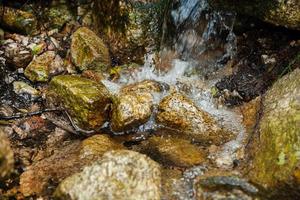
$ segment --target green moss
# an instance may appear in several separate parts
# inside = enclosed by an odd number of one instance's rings
[[[300,70],[298,68],[293,72],[285,76],[274,84],[274,86],[267,93],[264,105],[264,113],[260,123],[260,145],[255,156],[253,164],[254,164],[254,169],[251,174],[251,178],[255,181],[267,186],[274,186],[279,182],[288,182],[292,177],[293,172],[299,164],[300,138],[299,134],[300,126],[300,101],[299,103],[300,85]]]
[[[106,120],[107,116],[107,106],[111,103],[110,95],[108,91],[103,84],[95,82],[89,79],[79,77],[79,76],[62,75],[54,77],[50,83],[50,89],[48,95],[52,96],[67,109],[70,114],[74,119],[80,127],[83,127],[83,129],[91,128],[92,129],[101,127]]]

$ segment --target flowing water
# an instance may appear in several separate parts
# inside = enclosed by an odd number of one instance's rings
[[[161,49],[173,49],[180,57],[172,60],[172,67],[166,72],[162,73],[156,69],[154,60],[155,54],[148,53],[145,57],[145,63],[141,70],[129,75],[122,74],[118,82],[102,81],[113,93],[117,94],[120,88],[125,85],[145,80],[153,80],[168,84],[172,88],[183,93],[190,98],[202,109],[210,114],[223,126],[237,135],[235,139],[222,145],[218,151],[211,153],[208,157],[218,168],[225,169],[231,169],[235,160],[240,159],[243,155],[244,146],[246,138],[245,129],[242,124],[242,119],[241,115],[227,108],[218,106],[213,99],[211,92],[211,87],[219,80],[210,76],[205,76],[210,78],[204,78],[204,75],[211,74],[223,66],[224,62],[234,56],[236,47],[235,36],[232,30],[234,19],[234,15],[230,13],[223,13],[211,11],[206,0],[180,0],[178,5],[171,13],[177,32],[171,47],[165,47]],[[198,166],[185,172],[183,177],[174,183],[174,188],[173,195],[180,199],[194,199],[194,195],[195,190],[193,182],[195,177],[204,173],[205,168]],[[155,122],[155,108],[154,113],[147,123],[139,127],[139,131],[154,130],[160,128]],[[164,97],[170,92],[166,91],[161,94],[154,94],[156,105]],[[195,71],[198,73],[190,73]]]

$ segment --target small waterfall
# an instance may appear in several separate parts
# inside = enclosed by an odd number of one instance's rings
[[[176,6],[178,6],[170,12],[177,30],[172,49],[175,50],[181,57],[172,60],[172,66],[166,71],[162,73],[156,68],[155,57],[155,53],[145,55],[145,62],[143,67],[138,71],[128,74],[121,74],[120,79],[116,82],[112,82],[106,80],[102,82],[109,88],[112,93],[117,94],[120,88],[125,85],[149,79],[165,83],[188,96],[202,109],[209,113],[223,126],[237,135],[236,139],[225,144],[216,152],[208,156],[213,160],[217,166],[226,168],[232,166],[234,160],[238,158],[246,138],[245,130],[242,124],[242,120],[241,116],[231,110],[224,107],[218,107],[215,103],[211,94],[210,89],[218,80],[213,78],[206,79],[198,73],[189,73],[195,69],[202,74],[206,74],[214,71],[223,65],[226,60],[234,56],[236,47],[235,40],[235,36],[232,30],[235,16],[229,13],[223,13],[210,10],[207,0],[180,0]],[[155,122],[155,109],[153,115],[147,123],[139,127],[137,131],[144,131],[156,129],[159,127]],[[168,94],[168,90],[162,94],[154,94],[155,98],[155,103],[158,104],[162,98]],[[182,87],[189,88],[183,90]]]
[[[228,60],[234,56],[236,48],[235,36],[232,30],[235,19],[235,15],[231,13],[211,10],[207,1],[208,0],[180,0],[173,5],[173,9],[171,12],[172,21],[176,31],[171,49],[175,51],[184,60],[191,62],[203,75],[214,71],[223,66]]]

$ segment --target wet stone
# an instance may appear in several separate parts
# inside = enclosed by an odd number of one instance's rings
[[[93,32],[87,28],[81,27],[74,32],[72,36],[71,49],[71,56],[74,63],[79,70],[84,70],[89,69],[99,71],[106,71],[110,66],[110,58],[108,49],[105,45],[103,41]]]
[[[203,163],[205,160],[205,152],[201,149],[195,145],[191,144],[189,140],[182,139],[171,136],[154,136],[150,138],[144,143],[147,143],[143,149],[144,153],[148,154],[152,158],[158,162],[164,164],[168,166],[187,167],[191,167]]]
[[[196,193],[197,199],[214,199],[218,200],[225,199],[234,199],[238,200],[242,199],[245,200],[249,200],[256,199],[256,195],[258,194],[258,189],[247,181],[247,180],[237,177],[233,176],[213,176],[209,177],[203,178],[198,181],[196,185]]]
[[[20,10],[3,6],[0,6],[1,19],[0,21],[1,25],[2,25],[11,29],[11,30],[15,30],[21,32],[21,33],[30,34],[37,30],[37,21],[35,17],[35,16],[30,13]]]
[[[49,192],[48,188],[52,188],[64,179],[69,176],[75,173],[79,172],[86,166],[101,158],[105,152],[112,150],[116,150],[125,148],[123,146],[113,139],[106,135],[95,135],[82,141],[73,141],[66,144],[62,143],[62,147],[53,150],[55,153],[49,157],[48,157],[36,162],[26,169],[24,173],[20,176],[20,190],[24,196],[41,195]]]
[[[152,113],[153,101],[153,97],[151,93],[145,92],[132,92],[128,93],[122,93],[115,98],[114,97],[113,104],[111,124],[111,127],[113,131],[119,132],[128,130],[138,126],[148,121]]]
[[[271,188],[287,183],[289,185],[294,182],[293,180],[297,179],[297,167],[299,170],[300,164],[300,159],[299,155],[300,143],[299,133],[300,127],[300,69],[296,69],[278,80],[266,94],[263,104],[263,114],[261,119],[259,128],[260,134],[256,145],[253,149],[254,154],[253,167],[251,165],[249,177],[252,181],[260,184],[266,187]]]
[[[156,119],[158,123],[167,127],[179,130],[185,135],[191,138],[191,139],[204,145],[211,144],[219,145],[229,141],[235,137],[232,133],[226,130],[219,126],[216,120],[206,112],[202,110],[198,107],[189,99],[183,95],[179,93],[174,92],[162,99],[159,105]]]
[[[100,128],[107,119],[108,115],[108,108],[111,102],[109,91],[106,88],[102,83],[98,83],[89,79],[83,78],[78,76],[66,75],[61,75],[53,78],[50,83],[50,88],[47,96],[48,102],[56,104],[61,105],[67,110],[71,117],[73,117],[76,124],[83,129],[95,129]]]
[[[65,70],[63,66],[63,62],[59,55],[58,55],[53,51],[48,51],[33,59],[30,64],[26,67],[24,74],[27,78],[33,82],[44,82],[48,81],[50,77],[58,74],[63,72]]]
[[[166,85],[153,80],[146,80],[132,84],[126,86],[121,89],[121,93],[136,92],[151,92],[149,93],[157,92],[157,93],[161,92],[167,87]]]
[[[120,150],[116,151],[106,152],[100,160],[85,168],[80,172],[63,180],[57,188],[54,196],[59,199],[82,200],[111,199],[131,199],[160,200],[161,196],[161,175],[160,166],[155,162],[146,156],[137,152],[126,150]]]

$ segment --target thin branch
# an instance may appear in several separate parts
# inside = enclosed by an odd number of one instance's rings
[[[43,109],[45,110],[41,110],[32,112],[23,113],[19,113],[15,115],[9,116],[0,116],[0,120],[12,120],[24,118],[33,116],[38,115],[40,115],[44,113],[48,112],[63,111],[60,109]]]

